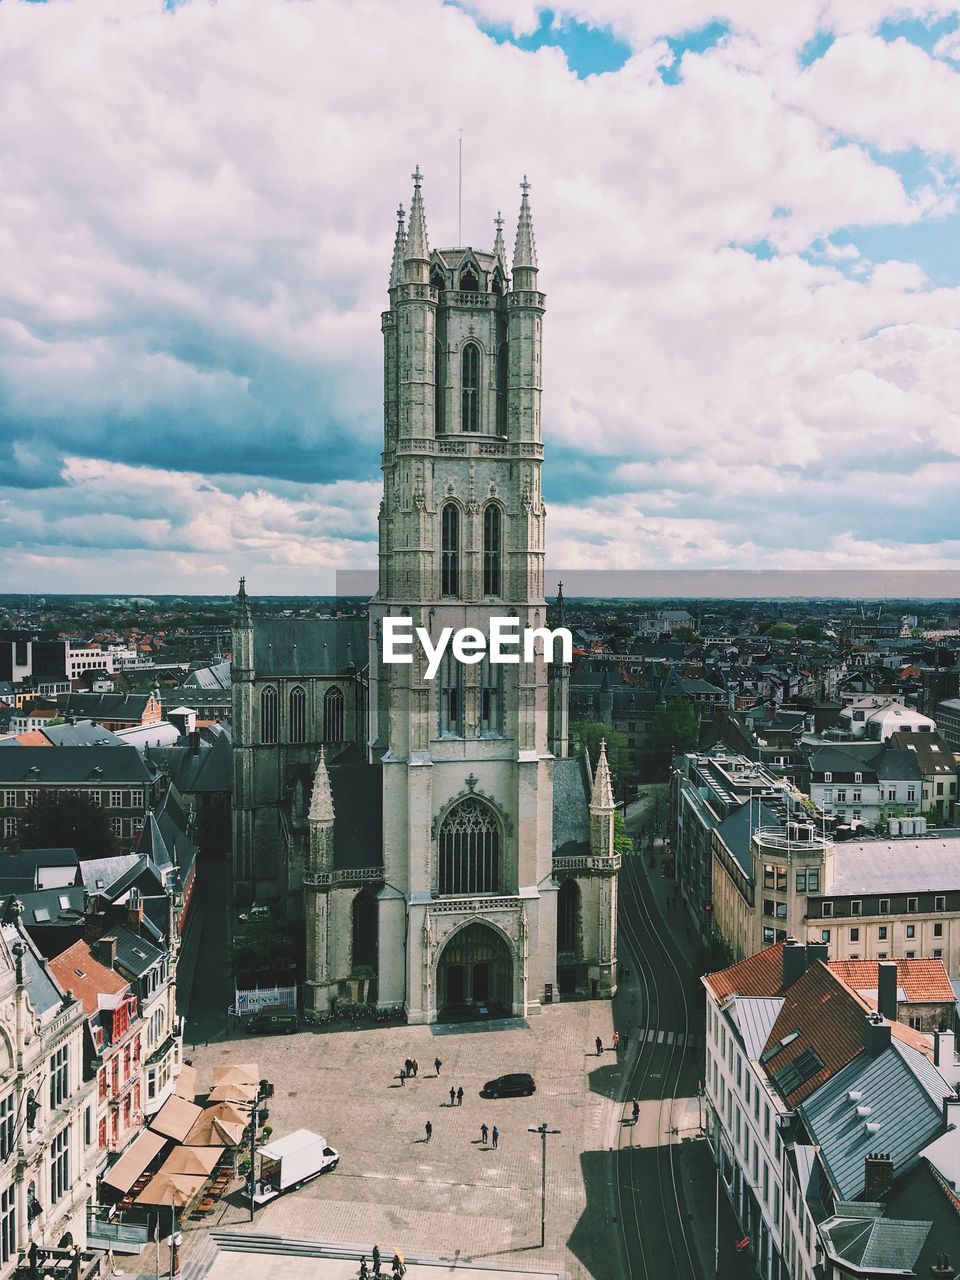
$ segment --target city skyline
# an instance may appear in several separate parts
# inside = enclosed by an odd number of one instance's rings
[[[694,2],[656,20],[614,0],[584,5],[445,4],[100,3],[83,9],[54,1],[0,8],[0,41],[6,49],[0,141],[7,176],[0,214],[9,267],[0,286],[0,430],[8,442],[6,477],[0,480],[0,576],[7,591],[228,593],[243,572],[254,594],[332,592],[336,571],[375,565],[382,399],[380,337],[397,202],[409,203],[413,165],[420,164],[431,247],[457,243],[458,129],[464,128],[463,242],[489,249],[499,202],[511,251],[523,173],[528,175],[548,315],[543,353],[548,565],[573,569],[958,568],[960,545],[952,499],[959,471],[954,386],[960,329],[957,187],[960,39],[956,10],[845,2],[769,15],[744,2],[717,12]]]

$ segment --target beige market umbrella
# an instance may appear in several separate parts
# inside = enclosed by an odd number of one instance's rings
[[[159,1170],[161,1174],[182,1174],[208,1177],[223,1156],[223,1146],[182,1146],[175,1149],[164,1162]]]
[[[223,1084],[239,1084],[258,1085],[260,1077],[258,1064],[237,1064],[225,1065],[213,1069],[213,1087]]]
[[[238,1146],[242,1142],[247,1119],[241,1115],[228,1103],[221,1103],[205,1109],[197,1119],[185,1139],[185,1145],[200,1147],[209,1146],[230,1147]]]
[[[253,1102],[257,1096],[258,1086],[239,1082],[221,1082],[214,1087],[208,1096],[208,1102],[212,1103],[223,1102],[242,1102],[246,1103]]]
[[[136,1199],[135,1203],[162,1206],[186,1207],[198,1196],[207,1179],[202,1175],[191,1175],[176,1173],[167,1173],[161,1170],[147,1185]]]
[[[197,1069],[193,1066],[184,1066],[175,1084],[173,1092],[177,1096],[192,1102],[196,1092]]]

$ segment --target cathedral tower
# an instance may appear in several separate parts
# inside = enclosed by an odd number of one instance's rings
[[[432,680],[417,644],[410,666],[383,662],[383,618],[408,617],[436,641],[443,629],[473,627],[488,635],[491,617],[516,617],[521,629],[544,627],[544,507],[541,496],[541,341],[545,299],[540,287],[528,182],[524,179],[512,262],[508,262],[498,213],[492,250],[430,248],[419,168],[407,222],[399,215],[389,282],[390,308],[383,314],[385,415],[378,593],[370,605],[370,751],[383,773],[383,883],[378,896],[378,997],[381,1005],[405,1004],[410,1022],[432,1021],[443,1007],[467,1004],[526,1014],[557,997],[557,884],[553,877],[555,752],[566,750],[566,723],[551,717],[547,667],[542,658],[516,665],[458,662],[449,652]],[[593,970],[598,994],[613,990],[612,922],[600,923],[606,938],[604,971]]]

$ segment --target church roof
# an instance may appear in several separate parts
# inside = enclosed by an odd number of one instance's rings
[[[553,853],[559,856],[575,856],[589,852],[589,795],[584,763],[579,758],[564,758],[553,761]]]
[[[377,764],[345,764],[328,766],[335,815],[334,830],[334,869],[356,869],[381,866],[383,862],[382,767]]]
[[[299,619],[255,619],[253,654],[255,672],[258,678],[330,676],[343,675],[349,667],[364,668],[368,665],[367,623],[365,619]]]

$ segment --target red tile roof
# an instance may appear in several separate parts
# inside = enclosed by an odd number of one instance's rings
[[[907,1001],[911,1003],[954,1003],[955,996],[942,959],[912,958],[896,958],[898,986],[902,988]],[[878,984],[878,962],[865,960],[835,960],[829,962],[829,968],[849,986],[859,993],[870,991],[876,992]],[[872,1007],[876,1006],[876,997],[865,997]]]
[[[41,730],[29,730],[16,735],[16,741],[21,746],[34,746],[47,747],[53,745]]]
[[[80,939],[50,962],[50,969],[62,989],[71,991],[81,1002],[87,1015],[97,1014],[99,1006],[98,995],[116,995],[128,990],[129,984],[117,972],[106,967],[94,958],[86,941]]]
[[[720,971],[705,976],[705,981],[714,997],[721,1001],[734,993],[748,997],[768,997],[778,995],[782,989],[783,943],[777,943]]]
[[[872,1007],[850,987],[829,967],[818,960],[784,992],[784,1003],[772,1029],[764,1050],[765,1054],[793,1032],[800,1032],[785,1047],[767,1059],[764,1064],[767,1073],[772,1079],[780,1069],[810,1048],[816,1053],[823,1066],[784,1096],[788,1106],[796,1106],[861,1053],[864,1047],[865,1017]],[[933,1053],[930,1042],[926,1037],[901,1023],[893,1022],[890,1026],[893,1037],[929,1056]]]

